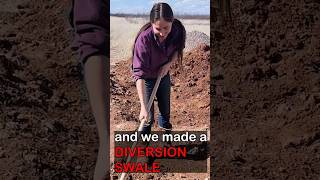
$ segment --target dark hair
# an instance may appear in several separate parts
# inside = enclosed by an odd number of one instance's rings
[[[152,8],[150,14],[150,22],[153,23],[161,18],[162,18],[169,22],[173,22],[174,19],[173,12],[170,6],[166,3],[156,3]]]
[[[173,43],[176,44],[178,53],[178,60],[180,67],[182,67],[183,51],[183,50],[185,46],[186,33],[185,29],[183,25],[179,20],[174,18],[172,9],[171,8],[167,3],[157,3],[155,4],[154,4],[150,12],[150,21],[143,26],[142,27],[136,35],[134,43],[135,44],[137,39],[140,34],[151,26],[151,24],[155,22],[161,18],[169,22],[172,22],[172,26],[177,26],[177,28],[181,31],[178,36],[179,37],[175,37]],[[133,48],[132,55],[134,55],[134,46],[133,44]]]

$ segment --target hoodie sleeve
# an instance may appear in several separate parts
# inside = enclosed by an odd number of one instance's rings
[[[107,5],[108,1],[104,0],[74,0],[73,5],[73,22],[75,37],[72,47],[78,50],[81,62],[85,63],[88,57],[96,54],[103,55],[107,56],[108,49],[107,36],[109,27],[108,22],[108,17],[109,19]]]
[[[139,79],[145,79],[148,74],[150,74],[150,57],[151,59],[150,52],[151,54],[150,44],[148,44],[148,39],[141,34],[138,37],[134,47],[133,62],[133,77],[135,81]]]

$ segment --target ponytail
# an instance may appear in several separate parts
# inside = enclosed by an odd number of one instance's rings
[[[178,33],[179,31],[177,38],[173,38],[175,39],[173,43],[176,44],[178,55],[178,63],[181,69],[182,67],[183,51],[183,50],[185,47],[186,35],[186,31],[184,25],[178,19],[174,19],[173,24],[174,27],[175,25],[178,29]]]

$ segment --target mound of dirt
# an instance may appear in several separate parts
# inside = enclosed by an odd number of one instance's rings
[[[210,44],[210,38],[209,36],[202,32],[196,31],[191,31],[186,34],[186,42],[185,51],[187,52],[194,49],[195,48],[200,44],[205,44],[209,46]]]
[[[211,111],[213,148],[212,172],[214,179],[319,179],[320,165],[319,157],[320,143],[320,47],[319,39],[320,25],[320,4],[316,1],[251,1],[232,1],[233,17],[233,23],[222,27],[213,25],[212,36],[214,40],[212,44],[212,83],[213,107]]]

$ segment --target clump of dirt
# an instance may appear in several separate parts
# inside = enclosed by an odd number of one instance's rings
[[[319,160],[320,140],[319,136],[320,132],[320,53],[319,33],[320,23],[320,4],[316,1],[251,1],[232,1],[233,21],[227,25],[223,26],[212,25],[212,95],[211,137],[212,141],[212,173],[214,179],[319,179],[320,165]]]

